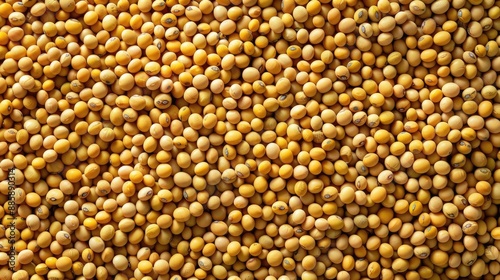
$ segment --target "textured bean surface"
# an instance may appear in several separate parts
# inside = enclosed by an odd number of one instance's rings
[[[0,189],[0,279],[157,279],[304,280],[411,279],[500,279],[500,1],[488,0],[64,0],[4,0],[0,2]],[[9,193],[9,171],[14,171],[15,191]],[[16,253],[15,262],[9,263],[11,241]],[[10,200],[18,206],[12,214]]]

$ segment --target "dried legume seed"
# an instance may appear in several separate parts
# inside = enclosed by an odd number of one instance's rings
[[[0,97],[1,192],[8,194],[8,170],[15,168],[17,215],[26,219],[18,223],[19,261],[11,278],[114,278],[118,279],[167,277],[171,279],[293,279],[409,279],[460,278],[489,279],[498,273],[498,205],[500,198],[498,163],[499,156],[498,57],[499,7],[492,1],[311,1],[285,1],[277,4],[270,0],[220,1],[127,1],[88,3],[67,0],[36,3],[0,3]],[[5,220],[12,217],[0,210]]]

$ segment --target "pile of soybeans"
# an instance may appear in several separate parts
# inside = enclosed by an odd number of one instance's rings
[[[500,0],[55,0],[0,0],[0,203],[0,280],[130,279],[145,280],[324,280],[500,279]]]

